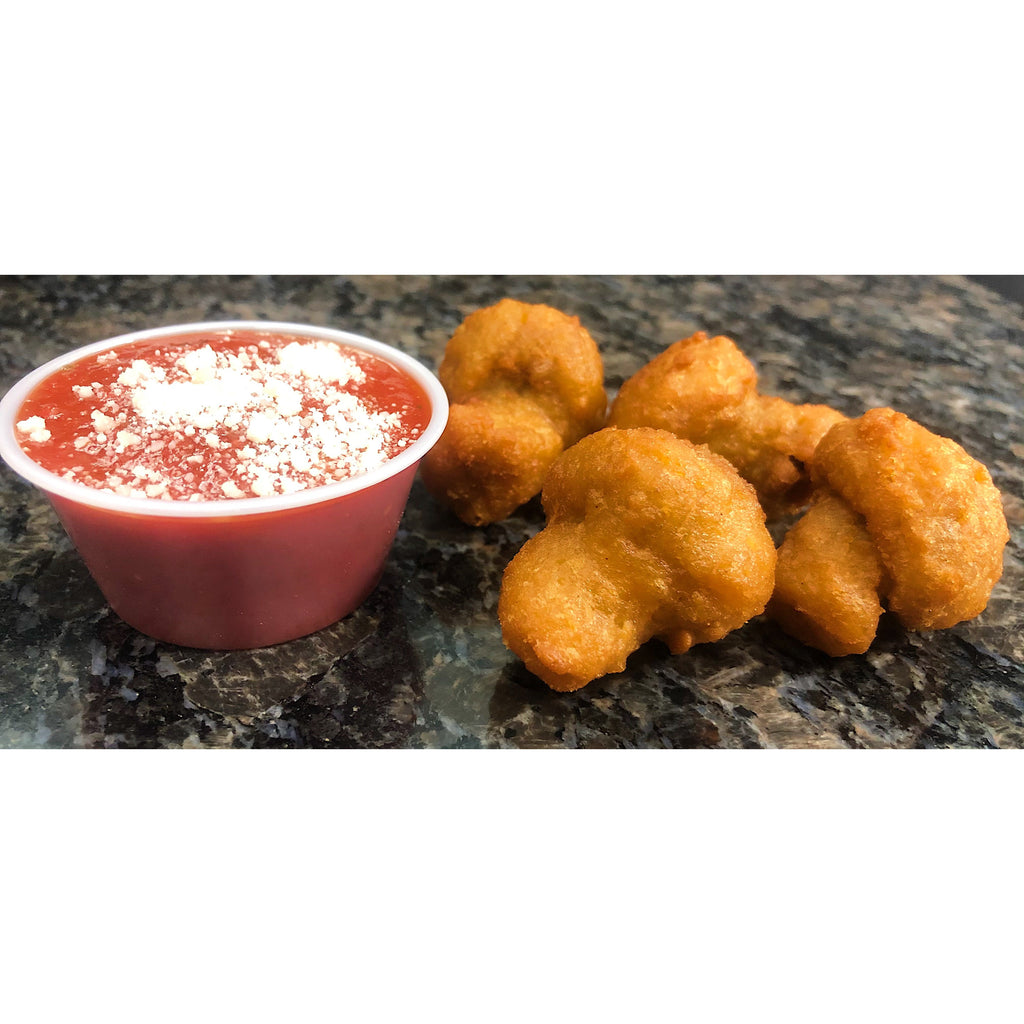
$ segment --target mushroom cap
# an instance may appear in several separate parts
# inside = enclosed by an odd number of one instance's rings
[[[909,629],[945,628],[979,615],[984,609],[1003,568],[1003,548],[1010,538],[999,492],[985,466],[967,454],[957,442],[938,435],[892,408],[878,408],[832,427],[818,445],[812,470],[812,480],[837,492],[862,519],[884,568],[887,604]]]
[[[607,428],[583,439],[558,458],[545,481],[542,498],[549,523],[522,547],[505,571],[498,610],[506,643],[533,672],[557,690],[575,690],[598,676],[623,669],[628,655],[651,637],[661,637],[676,654],[697,643],[717,640],[764,610],[773,589],[776,554],[754,491],[725,459],[664,430]]]

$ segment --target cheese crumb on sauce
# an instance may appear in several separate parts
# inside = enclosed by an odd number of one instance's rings
[[[29,440],[39,443],[44,442],[50,439],[51,434],[47,427],[44,419],[38,416],[33,416],[18,422],[16,425],[17,430],[27,436]]]
[[[206,344],[187,346],[164,338],[164,349],[146,350],[144,358],[122,358],[112,349],[89,363],[91,374],[109,380],[72,384],[68,391],[79,426],[66,448],[76,456],[60,474],[77,483],[127,496],[195,501],[271,496],[323,485],[379,468],[421,434],[423,424],[405,423],[399,409],[383,408],[358,396],[367,374],[356,357],[334,343],[241,333],[246,339],[231,348]],[[42,444],[50,439],[63,412],[55,412],[50,425],[38,414],[16,423],[23,440]],[[46,467],[42,453],[29,452]],[[96,373],[116,359],[118,365]]]

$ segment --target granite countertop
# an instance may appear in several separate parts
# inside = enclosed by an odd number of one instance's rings
[[[886,618],[868,654],[835,659],[795,642],[762,617],[718,642],[676,657],[654,640],[632,656],[624,673],[603,678],[572,694],[553,694],[503,647],[495,611],[502,571],[519,546],[544,524],[538,499],[501,524],[470,529],[436,504],[417,480],[381,584],[361,609],[333,627],[285,645],[249,652],[203,652],[155,642],[131,629],[109,610],[43,496],[0,465],[0,747],[1024,747],[1024,308],[962,277],[388,277],[0,278],[0,392],[34,367],[68,349],[135,329],[192,321],[249,318],[324,324],[383,339],[436,370],[451,332],[468,312],[507,296],[547,303],[580,317],[603,351],[609,392],[667,345],[699,329],[730,335],[758,365],[763,390],[797,401],[829,402],[848,415],[889,404],[959,443],[988,466],[1002,494],[1011,534],[1003,575],[983,616],[945,631],[913,634]]]

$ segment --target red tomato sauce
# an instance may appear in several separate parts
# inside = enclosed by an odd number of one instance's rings
[[[402,370],[374,354],[309,337],[239,329],[168,336],[102,352],[66,366],[38,385],[23,403],[17,419],[21,448],[45,469],[85,485],[135,497],[197,501],[287,493],[343,480],[385,464],[422,434],[430,418],[430,402],[422,388]]]

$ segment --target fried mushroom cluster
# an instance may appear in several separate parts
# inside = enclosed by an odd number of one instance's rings
[[[872,643],[883,608],[888,607],[909,630],[943,629],[976,617],[986,608],[992,589],[1002,574],[1003,548],[1010,537],[999,494],[986,467],[968,455],[958,443],[935,434],[892,408],[878,408],[831,428],[817,447],[812,474],[817,490],[810,508],[787,534],[779,550],[775,592],[768,611],[791,635],[834,656],[865,652]]]
[[[467,316],[448,344],[439,374],[451,400],[451,417],[443,438],[423,462],[423,478],[429,490],[469,525],[495,523],[540,492],[547,525],[521,548],[505,569],[498,608],[503,640],[528,669],[557,691],[572,691],[605,674],[623,670],[627,657],[649,639],[660,638],[678,655],[696,644],[718,640],[765,610],[795,638],[835,656],[868,651],[883,611],[890,609],[909,630],[944,628],[981,614],[1002,571],[1002,553],[1009,536],[1001,499],[986,468],[956,444],[891,409],[874,409],[853,420],[826,405],[796,404],[759,392],[756,369],[730,338],[699,332],[668,347],[622,385],[607,419],[602,362],[595,343],[578,320],[550,307],[507,299]],[[765,521],[803,511],[776,552]]]
[[[467,316],[450,338],[438,374],[450,401],[449,420],[443,436],[423,461],[422,478],[428,490],[467,524],[478,526],[502,520],[539,493],[549,468],[565,448],[604,425],[607,409],[603,365],[596,343],[577,319],[547,305],[530,304],[507,298]]]
[[[504,572],[498,613],[506,646],[554,690],[574,691],[596,677],[624,669],[626,657],[651,637],[661,637],[673,653],[683,653],[695,644],[718,640],[763,611],[772,592],[776,552],[754,491],[722,457],[660,429],[605,429],[582,440],[559,457],[549,473],[541,495],[548,525],[521,548]]]
[[[649,426],[664,429],[693,442],[705,444],[731,462],[743,477],[754,485],[762,505],[770,516],[795,510],[805,504],[810,494],[809,466],[820,438],[845,416],[826,405],[798,404],[759,393],[756,369],[731,339],[699,332],[668,347],[624,383],[612,404],[608,424],[621,427]]]

